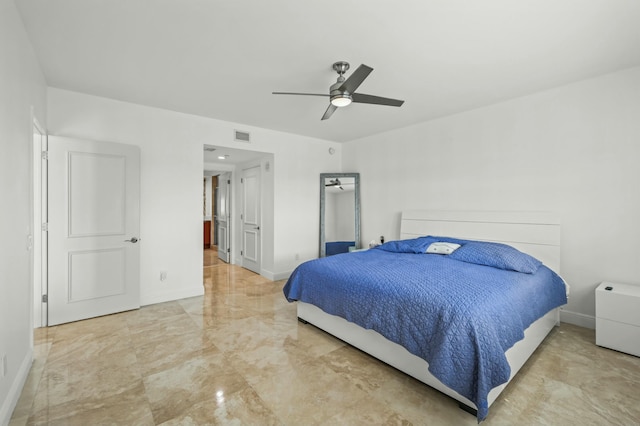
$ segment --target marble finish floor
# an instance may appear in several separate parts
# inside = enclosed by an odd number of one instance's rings
[[[36,330],[34,362],[10,425],[370,425],[477,425],[476,418],[459,409],[453,400],[309,325],[298,323],[294,304],[287,303],[281,292],[284,282],[272,282],[239,267],[223,264],[208,249],[205,253],[205,296],[143,307],[138,310]],[[594,346],[594,331],[562,323],[548,337],[491,409],[485,425],[640,425],[640,358]]]

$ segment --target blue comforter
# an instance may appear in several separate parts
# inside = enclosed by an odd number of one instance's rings
[[[433,237],[427,237],[405,242],[391,242],[372,250],[342,254],[306,262],[295,270],[284,287],[284,294],[289,301],[301,301],[315,305],[327,313],[341,317],[366,329],[372,329],[428,362],[430,373],[444,384],[475,403],[480,421],[488,414],[487,396],[491,389],[509,380],[511,370],[504,353],[523,337],[527,327],[550,310],[566,303],[565,284],[559,276],[537,261],[530,265],[530,257],[505,245],[516,253],[504,251],[492,243],[482,243]],[[462,242],[462,246],[451,255],[423,254],[431,240]],[[527,273],[517,272],[523,259],[527,265]]]

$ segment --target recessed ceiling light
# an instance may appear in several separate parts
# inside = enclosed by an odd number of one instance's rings
[[[223,160],[227,159],[229,156],[227,153],[226,155],[222,155],[218,156],[218,159]]]

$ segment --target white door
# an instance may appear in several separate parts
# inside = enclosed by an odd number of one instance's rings
[[[50,137],[48,147],[48,220],[49,268],[48,291],[48,324],[53,325],[139,308],[139,240],[140,157],[139,148],[135,146],[57,137]]]
[[[260,249],[261,245],[260,238],[260,167],[256,166],[248,169],[243,169],[242,184],[242,192],[243,196],[242,209],[242,266],[256,273],[260,273]]]
[[[47,222],[47,203],[46,199],[47,175],[47,165],[42,153],[47,150],[47,138],[45,132],[34,118],[33,129],[33,195],[33,219],[33,263],[34,303],[34,327],[42,327],[47,326],[47,305],[43,300],[43,295],[47,293],[47,235],[42,224]]]
[[[231,178],[230,173],[224,173],[219,176],[218,181],[216,208],[216,214],[218,237],[218,257],[225,262],[229,263],[230,257],[230,242],[229,238],[230,234],[230,211],[229,207],[230,203],[230,186]]]

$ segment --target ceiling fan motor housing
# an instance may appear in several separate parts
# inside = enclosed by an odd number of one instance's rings
[[[345,80],[343,76],[340,76],[337,82],[330,87],[330,102],[337,107],[341,107],[346,106],[350,104],[352,100],[351,94],[348,92],[340,89],[344,81]]]

